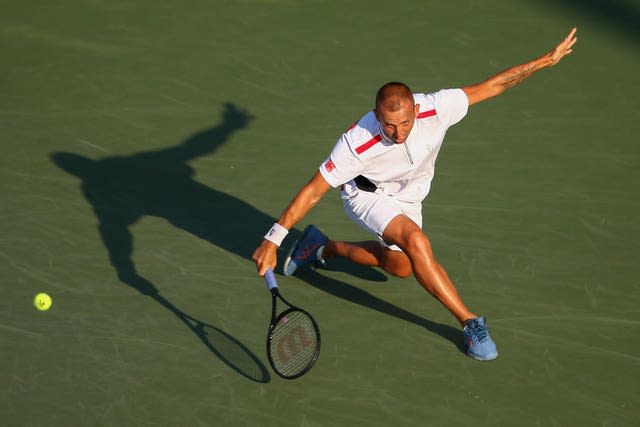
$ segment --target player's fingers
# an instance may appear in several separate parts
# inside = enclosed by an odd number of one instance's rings
[[[574,37],[574,36],[577,30],[578,29],[574,28],[573,29],[563,40],[559,45],[559,46],[568,47],[572,46],[575,42],[578,39]]]
[[[264,277],[266,273],[271,267],[272,271],[275,267],[275,264],[274,266],[270,266],[266,264],[264,264],[259,270],[259,275],[263,277]]]
[[[263,271],[262,273],[263,267],[262,267],[264,263],[261,258],[262,258],[259,254],[257,249],[252,256],[252,260],[255,262],[257,270],[259,274],[259,275],[263,276],[264,275]]]
[[[269,268],[274,269],[275,269],[275,264],[274,262],[270,262],[266,260],[262,260],[258,263],[258,274],[263,277],[266,273]]]

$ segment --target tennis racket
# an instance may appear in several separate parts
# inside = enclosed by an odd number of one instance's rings
[[[264,277],[267,285],[272,295],[272,315],[267,337],[266,346],[269,363],[278,375],[286,379],[294,379],[303,375],[311,369],[319,356],[321,340],[319,328],[314,318],[307,312],[291,304],[280,295],[275,276],[272,269],[268,269]],[[289,307],[277,316],[277,301],[278,297]]]

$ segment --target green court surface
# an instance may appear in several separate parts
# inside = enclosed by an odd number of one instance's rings
[[[640,83],[640,7],[637,1],[506,0],[400,1],[269,0],[175,1],[0,1],[0,216],[0,284],[3,294],[0,304],[0,420],[10,426],[640,426],[640,191]],[[392,278],[378,270],[334,262],[327,268],[279,278],[282,294],[315,315],[322,331],[322,350],[316,366],[299,380],[287,381],[272,373],[264,350],[271,298],[249,257],[282,209],[328,154],[339,134],[372,106],[375,90],[386,81],[399,80],[422,92],[470,84],[549,51],[576,24],[579,38],[572,55],[498,98],[471,108],[467,117],[449,131],[439,158],[432,192],[424,204],[424,226],[437,255],[472,310],[486,317],[501,356],[491,363],[476,362],[463,354],[460,328],[454,318],[411,279]],[[331,191],[295,230],[314,222],[333,239],[370,239],[344,215],[338,192]],[[31,302],[38,291],[53,296],[52,309],[39,313]]]

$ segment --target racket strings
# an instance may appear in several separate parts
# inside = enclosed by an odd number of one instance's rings
[[[271,359],[276,370],[286,376],[292,376],[298,374],[308,368],[315,360],[317,352],[318,341],[316,329],[313,321],[306,313],[296,310],[287,313],[283,316],[279,318],[271,335],[270,348]]]

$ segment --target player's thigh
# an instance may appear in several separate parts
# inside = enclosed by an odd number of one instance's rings
[[[400,251],[399,247],[389,244],[383,238],[385,230],[391,221],[398,216],[405,216],[415,223],[419,227],[421,227],[422,219],[421,204],[403,202],[388,196],[359,191],[349,193],[343,192],[342,197],[345,210],[348,216],[362,227],[376,235],[377,235],[383,245],[393,250]]]
[[[399,246],[402,250],[410,255],[418,252],[433,257],[431,246],[429,241],[420,228],[412,219],[405,215],[401,214],[393,218],[386,227],[382,237],[387,242]]]

